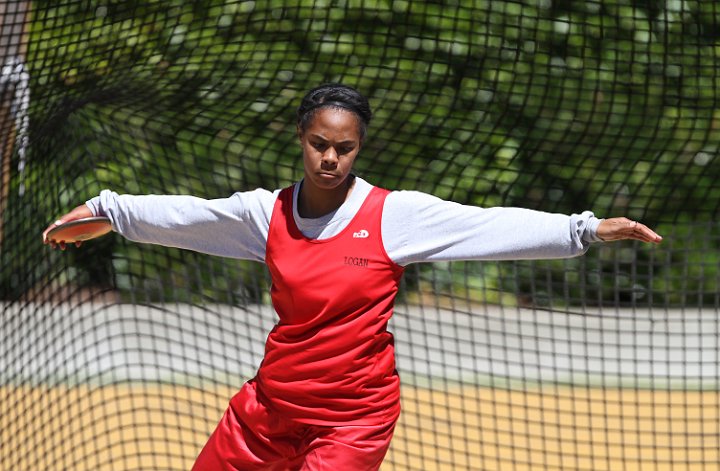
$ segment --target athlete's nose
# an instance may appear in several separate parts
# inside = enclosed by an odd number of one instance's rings
[[[322,159],[322,163],[326,165],[333,166],[337,165],[338,159],[338,155],[334,147],[329,146],[327,150],[323,153]]]

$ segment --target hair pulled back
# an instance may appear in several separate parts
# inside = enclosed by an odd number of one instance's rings
[[[316,112],[321,109],[330,108],[340,109],[352,112],[356,117],[358,121],[360,138],[361,142],[364,141],[372,115],[368,100],[354,88],[344,85],[336,83],[329,83],[318,86],[312,89],[306,94],[297,110],[297,125],[301,133],[304,133],[314,117]]]

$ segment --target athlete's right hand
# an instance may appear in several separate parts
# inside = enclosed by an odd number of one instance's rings
[[[644,242],[659,244],[663,238],[658,234],[643,224],[625,217],[616,217],[602,220],[597,229],[597,236],[605,242],[630,239],[637,240]]]
[[[49,245],[53,248],[59,248],[64,251],[67,245],[63,242],[56,243],[55,241],[48,240],[47,233],[52,229],[64,223],[74,220],[93,216],[91,210],[84,204],[82,204],[73,209],[73,210],[62,216],[49,225],[42,233],[43,240],[43,244]],[[83,243],[81,242],[76,242],[75,244],[77,248]]]

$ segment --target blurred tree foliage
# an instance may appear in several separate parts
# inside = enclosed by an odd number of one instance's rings
[[[717,304],[718,233],[710,222],[718,214],[720,165],[716,164],[720,117],[717,106],[720,11],[712,2],[679,0],[641,1],[462,0],[438,2],[369,0],[169,1],[33,1],[28,64],[32,80],[32,156],[23,177],[26,195],[13,195],[14,221],[32,233],[59,214],[108,187],[122,193],[182,193],[214,198],[257,187],[278,188],[302,176],[293,112],[306,89],[325,81],[343,81],[369,95],[375,112],[368,142],[357,163],[357,172],[375,184],[391,188],[420,190],[467,204],[520,206],[567,213],[593,209],[599,216],[624,215],[642,220],[671,237],[661,250],[625,244],[593,249],[588,257],[560,262],[462,263],[409,270],[408,288],[461,295],[471,300],[513,302],[547,305],[640,302],[655,304]],[[262,268],[109,238],[97,244],[93,258],[76,251],[69,265],[90,282],[106,283],[140,299],[243,301],[262,299]],[[60,256],[38,250],[34,242],[3,246],[5,297],[13,296],[46,279]]]

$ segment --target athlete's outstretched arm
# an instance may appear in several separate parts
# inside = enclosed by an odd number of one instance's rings
[[[209,200],[185,195],[121,195],[104,189],[101,194],[58,219],[64,223],[88,215],[109,217],[114,231],[133,241],[181,248],[216,255],[260,261],[264,260],[268,228],[272,209],[276,195],[266,190],[258,190],[234,194],[228,198]],[[54,222],[45,232],[54,227]]]
[[[382,228],[383,241],[390,258],[401,265],[417,262],[425,262],[459,260],[505,260],[567,258],[584,254],[592,242],[598,242],[631,238],[648,242],[658,242],[662,239],[646,226],[621,218],[602,220],[595,217],[592,212],[586,211],[580,214],[567,215],[550,213],[519,208],[483,208],[446,201],[425,193],[410,191],[397,191],[388,195],[383,213]]]

